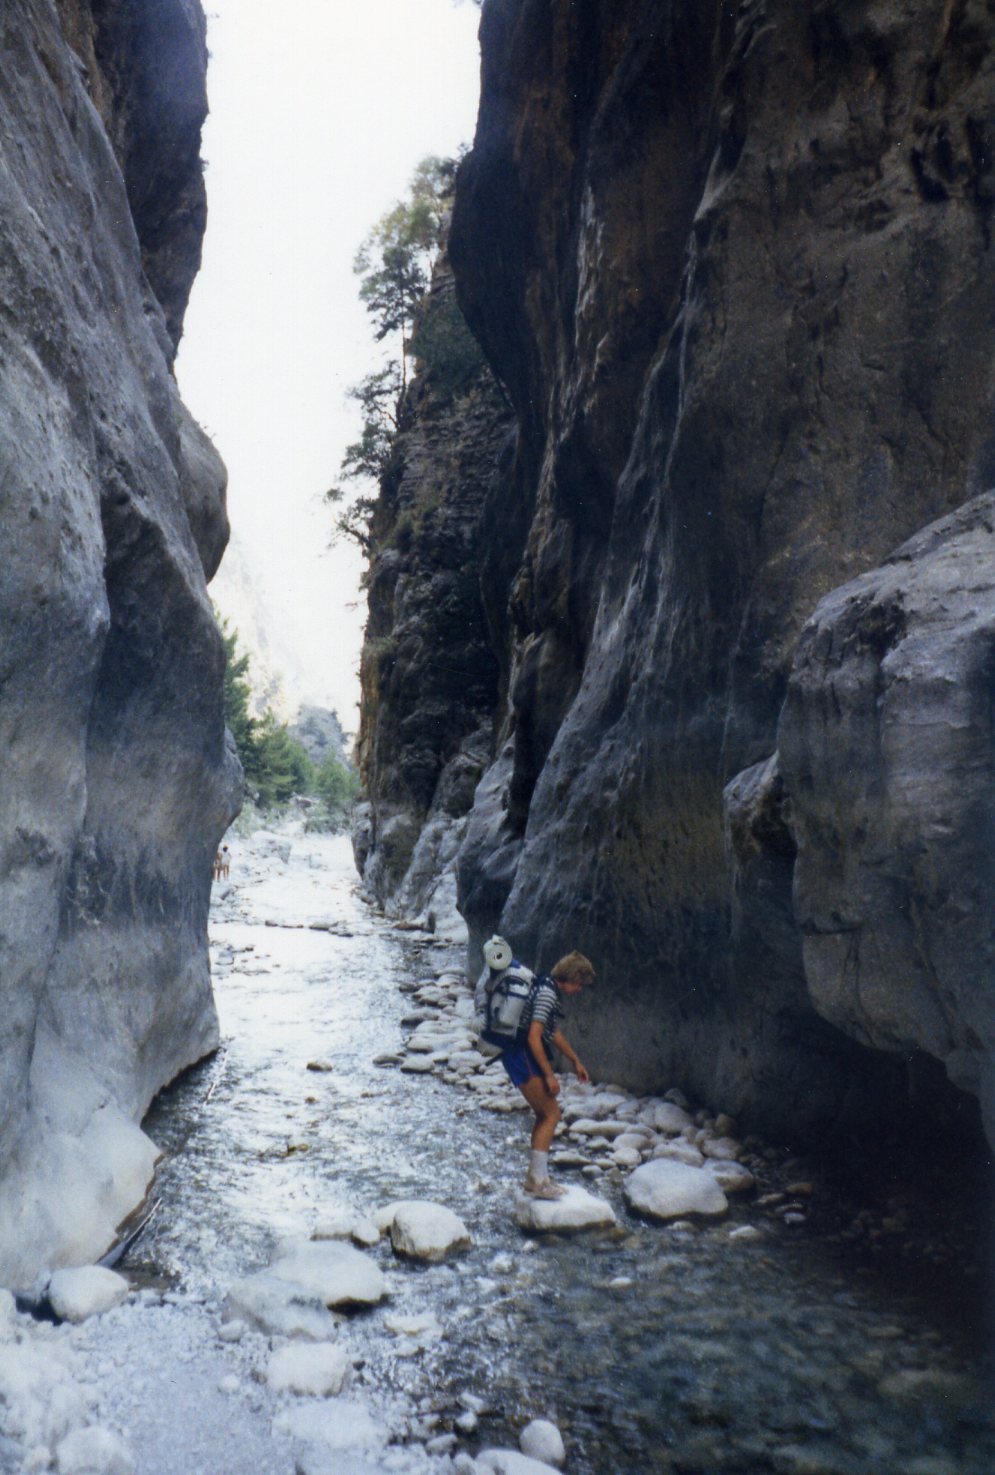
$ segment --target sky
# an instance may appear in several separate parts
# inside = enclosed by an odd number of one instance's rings
[[[346,392],[380,360],[352,267],[356,250],[374,222],[404,193],[417,162],[428,154],[449,155],[472,140],[479,91],[478,8],[444,0],[270,0],[207,0],[210,114],[203,135],[209,213],[202,268],[192,291],[176,372],[185,401],[215,442],[229,469],[228,509],[234,535],[210,594],[254,657],[250,672],[261,687],[273,672],[281,681],[280,716],[289,717],[300,700],[334,707],[348,732],[357,729],[359,647],[365,611],[359,550],[347,543],[329,547],[335,514],[321,498],[337,482],[342,453],[358,435],[357,408]]]

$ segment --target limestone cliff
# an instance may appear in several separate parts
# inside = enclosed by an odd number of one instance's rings
[[[858,5],[816,0],[616,0],[485,0],[481,28],[483,92],[475,147],[460,176],[450,246],[460,303],[516,411],[516,447],[481,509],[483,601],[507,699],[458,863],[460,906],[475,942],[496,926],[545,965],[569,945],[594,957],[605,985],[579,1024],[602,1073],[639,1087],[673,1081],[766,1127],[803,1136],[839,1120],[857,1090],[899,1083],[943,1060],[957,1084],[978,1092],[992,1063],[993,645],[985,502],[953,527],[948,518],[995,484],[992,215],[995,198],[995,16],[975,0],[875,0]],[[979,572],[954,590],[951,569],[969,543]]]
[[[455,862],[477,782],[490,755],[493,717],[498,701],[498,671],[481,601],[478,570],[482,555],[481,512],[510,418],[477,351],[477,359],[451,384],[445,369],[424,363],[401,403],[398,429],[372,523],[368,594],[369,614],[362,657],[359,761],[369,801],[361,807],[355,842],[357,862],[369,892],[392,911],[419,917],[442,935],[466,938],[455,904]],[[428,321],[445,323],[455,309],[451,271],[444,253],[436,267],[426,314]],[[466,334],[457,312],[456,330]]]
[[[0,580],[0,973],[4,1010],[0,1065],[0,1284],[27,1287],[40,1267],[99,1255],[145,1189],[156,1151],[136,1126],[156,1090],[218,1041],[205,946],[211,856],[239,798],[238,762],[226,746],[221,697],[223,650],[205,589],[227,542],[224,468],[179,399],[170,368],[205,219],[198,133],[206,109],[204,19],[196,0],[9,0],[0,14],[0,524],[4,544]]]

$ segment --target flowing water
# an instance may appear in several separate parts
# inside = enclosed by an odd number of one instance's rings
[[[458,1441],[472,1453],[485,1445],[512,1445],[528,1417],[552,1417],[566,1437],[570,1475],[646,1475],[650,1472],[786,1472],[790,1475],[992,1475],[995,1465],[989,1389],[973,1351],[930,1309],[914,1282],[903,1288],[867,1272],[813,1232],[766,1220],[763,1239],[730,1243],[728,1223],[667,1228],[638,1221],[626,1211],[617,1184],[599,1184],[618,1212],[620,1229],[574,1237],[525,1238],[511,1219],[512,1196],[525,1162],[526,1118],[485,1112],[466,1089],[372,1064],[375,1056],[398,1048],[410,1002],[401,987],[459,962],[423,936],[400,931],[372,913],[359,896],[346,841],[296,834],[288,863],[258,839],[235,856],[231,891],[214,906],[210,935],[224,1047],[160,1098],[145,1126],[168,1155],[159,1182],[160,1208],[125,1267],[132,1277],[216,1298],[219,1286],[268,1264],[281,1237],[309,1234],[319,1209],[347,1202],[369,1210],[397,1198],[427,1198],[455,1208],[472,1231],[473,1249],[445,1265],[421,1268],[392,1260],[388,1241],[373,1253],[389,1272],[392,1312],[434,1312],[445,1336],[419,1351],[385,1331],[382,1308],[352,1318],[346,1332],[368,1382],[403,1395],[413,1409],[409,1437],[422,1439],[450,1430],[466,1392],[486,1403],[478,1430]],[[735,1222],[760,1222],[755,1206],[741,1199],[732,1206]]]

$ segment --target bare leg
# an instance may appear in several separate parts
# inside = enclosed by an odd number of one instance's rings
[[[531,1136],[531,1145],[533,1150],[548,1151],[561,1115],[557,1099],[549,1090],[544,1080],[538,1076],[532,1076],[519,1088],[535,1114],[536,1119]]]

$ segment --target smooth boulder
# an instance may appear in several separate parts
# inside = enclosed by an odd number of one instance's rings
[[[520,1227],[528,1231],[549,1232],[578,1231],[591,1228],[612,1227],[616,1221],[615,1213],[609,1204],[577,1186],[570,1186],[562,1198],[554,1200],[542,1200],[522,1193],[516,1197],[514,1209],[515,1218]]]
[[[130,1289],[128,1281],[114,1271],[98,1266],[59,1269],[52,1275],[47,1293],[52,1309],[59,1318],[74,1323],[79,1323],[91,1316],[105,1313],[124,1301]]]
[[[288,1244],[270,1271],[274,1277],[297,1285],[318,1298],[329,1308],[344,1308],[376,1305],[387,1293],[385,1277],[377,1265],[359,1250],[339,1241],[296,1241]]]
[[[273,1391],[316,1397],[335,1396],[342,1392],[351,1371],[351,1362],[345,1350],[335,1343],[292,1344],[281,1348],[272,1354],[266,1370],[266,1382]]]
[[[398,1205],[390,1224],[391,1244],[396,1254],[409,1258],[432,1262],[442,1261],[450,1254],[469,1248],[472,1242],[468,1229],[458,1215],[446,1207],[426,1201],[409,1201]]]
[[[728,1204],[725,1194],[718,1183],[714,1172],[665,1158],[658,1158],[644,1164],[632,1172],[626,1180],[624,1190],[626,1199],[634,1210],[649,1217],[663,1221],[683,1217],[689,1214],[716,1216],[726,1212]]]

